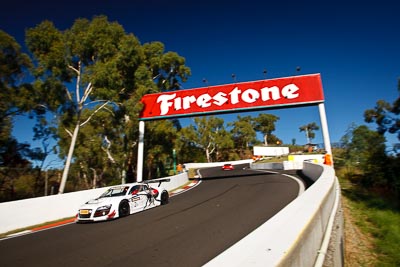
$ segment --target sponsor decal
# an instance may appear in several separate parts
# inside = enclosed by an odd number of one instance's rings
[[[140,116],[141,120],[162,118],[169,117],[179,117],[195,115],[206,115],[212,113],[235,112],[246,110],[264,109],[282,106],[298,105],[309,105],[323,102],[324,100],[321,78],[319,74],[313,74],[311,75],[297,76],[282,78],[239,83],[207,87],[201,88],[145,95],[141,100],[144,106]]]
[[[140,196],[135,196],[131,198],[131,202],[135,202],[140,200]]]
[[[79,214],[84,215],[85,215],[89,214],[90,210],[85,209],[81,209],[80,211],[79,209]]]

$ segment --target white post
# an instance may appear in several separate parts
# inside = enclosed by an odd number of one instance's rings
[[[138,146],[137,163],[137,182],[142,182],[143,180],[143,163],[144,143],[144,138],[145,126],[145,122],[143,121],[139,121],[139,142]]]
[[[321,104],[318,104],[320,116],[322,130],[324,142],[326,153],[332,156],[332,153],[330,139],[329,134],[327,121],[324,103],[319,103]]]

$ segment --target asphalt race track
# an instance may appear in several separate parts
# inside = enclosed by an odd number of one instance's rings
[[[71,224],[0,241],[0,265],[4,267],[25,266],[75,266],[201,266],[241,239],[275,214],[299,195],[299,183],[294,179],[282,175],[245,169],[240,166],[231,171],[222,171],[219,167],[201,171],[202,179],[201,184],[185,193],[172,197],[169,204],[123,218],[101,223]]]

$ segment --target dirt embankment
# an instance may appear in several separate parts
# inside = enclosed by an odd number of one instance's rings
[[[376,266],[377,260],[377,256],[374,252],[373,239],[372,237],[368,235],[363,233],[357,225],[356,221],[356,217],[353,215],[355,211],[353,209],[349,204],[349,200],[342,196],[342,204],[344,215],[344,221],[345,243],[345,266],[353,267],[366,266]]]

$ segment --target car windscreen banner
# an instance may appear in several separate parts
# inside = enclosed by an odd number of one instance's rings
[[[142,97],[141,101],[143,108],[140,114],[140,120],[152,120],[166,118],[172,118],[190,116],[198,116],[221,113],[251,111],[266,109],[274,109],[295,106],[314,105],[324,102],[324,98],[322,84],[320,74],[305,75],[245,82],[205,87],[194,89],[172,91],[146,95]]]

